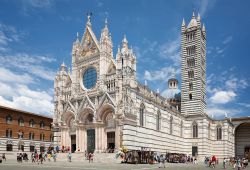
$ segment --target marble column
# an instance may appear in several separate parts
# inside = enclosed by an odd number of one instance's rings
[[[79,127],[76,127],[76,151],[77,153],[79,148],[80,150],[79,144],[80,146],[79,139]],[[82,152],[82,150],[79,151]]]
[[[120,143],[120,134],[121,136],[120,131],[120,126],[118,125],[116,125],[115,134],[115,149],[118,150],[119,150],[120,146],[121,148]]]

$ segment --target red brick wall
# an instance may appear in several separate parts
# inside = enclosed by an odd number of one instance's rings
[[[12,138],[17,139],[19,130],[21,130],[24,132],[23,137],[23,139],[29,139],[29,133],[32,132],[34,133],[34,140],[40,140],[40,134],[43,133],[44,133],[45,137],[44,141],[50,141],[50,135],[52,135],[52,130],[51,132],[50,126],[53,120],[51,119],[53,118],[48,118],[37,115],[35,115],[24,112],[17,110],[13,110],[8,108],[2,107],[0,107],[0,137],[6,137],[6,131],[7,129],[11,129],[12,131]],[[7,124],[6,119],[7,114],[11,115],[12,119],[12,123],[11,124]],[[22,117],[24,121],[24,126],[19,126],[18,124],[18,120],[21,116]],[[29,122],[32,118],[35,122],[34,128],[29,126]],[[45,125],[44,128],[40,128],[40,121],[43,121]]]

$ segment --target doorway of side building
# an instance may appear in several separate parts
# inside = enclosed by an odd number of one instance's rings
[[[113,153],[115,148],[115,132],[107,132],[107,145],[108,151],[109,153]]]
[[[73,154],[76,150],[76,135],[71,135],[71,151]]]
[[[192,146],[192,156],[195,157],[198,155],[198,147],[196,146]]]
[[[246,146],[245,149],[245,153],[244,151],[245,154],[245,158],[249,160],[250,160],[250,146]]]
[[[18,150],[24,152],[24,142],[23,141],[19,141],[18,144]]]
[[[90,153],[90,152],[93,153],[95,149],[95,129],[88,129],[87,132],[87,152]]]

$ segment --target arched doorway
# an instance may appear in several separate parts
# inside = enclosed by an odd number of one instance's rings
[[[17,145],[18,145],[18,150],[23,152],[24,150],[24,142],[23,141],[19,141]]]
[[[9,140],[7,140],[6,145],[6,151],[13,151],[13,141]]]
[[[105,144],[108,151],[109,152],[114,152],[115,148],[117,147],[116,144],[119,141],[116,141],[116,123],[114,115],[115,115],[114,107],[112,105],[108,104],[105,105],[104,104],[100,111],[99,118],[103,124],[104,126],[105,131],[103,132],[106,132],[106,142]]]
[[[235,133],[235,156],[244,157],[248,157],[246,158],[250,159],[250,127],[250,123],[242,123],[236,128]]]
[[[71,152],[75,152],[76,150],[76,127],[75,116],[73,112],[68,110],[69,111],[64,112],[62,116],[62,120],[64,129],[62,132],[63,140],[62,144],[62,148],[65,152],[65,150],[70,150]]]

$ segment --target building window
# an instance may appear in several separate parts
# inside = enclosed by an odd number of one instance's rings
[[[222,127],[221,126],[217,126],[217,140],[222,140]]]
[[[191,92],[189,95],[189,99],[192,100],[192,96],[193,97]]]
[[[23,131],[19,130],[18,135],[18,139],[23,139]]]
[[[24,126],[24,121],[22,117],[21,116],[18,120],[18,125],[20,126]]]
[[[193,132],[193,138],[197,138],[198,136],[198,126],[196,122],[194,122],[192,126]]]
[[[35,133],[31,132],[29,134],[29,140],[34,140],[34,134]]]
[[[170,134],[174,133],[173,132],[173,117],[171,115],[170,120]]]
[[[195,59],[194,58],[191,58],[187,59],[187,66],[190,67],[194,67],[195,65]]]
[[[42,120],[40,123],[40,128],[44,128],[45,126],[45,124]]]
[[[188,71],[188,78],[194,78],[194,71],[192,70],[190,71]]]
[[[32,118],[29,122],[29,126],[32,127],[34,127],[35,123],[33,119]]]
[[[40,141],[44,141],[45,137],[44,133],[41,133],[40,136]]]
[[[208,125],[208,139],[210,139],[210,122]]]
[[[12,130],[11,129],[7,129],[6,132],[6,138],[12,138]]]
[[[53,142],[54,141],[54,137],[51,133],[50,137],[50,141]]]
[[[180,137],[183,137],[183,121],[181,121],[180,126]]]
[[[140,121],[140,126],[144,126],[144,116],[145,106],[142,104],[141,103],[140,110],[140,118],[139,123]]]
[[[161,114],[160,116],[160,111],[158,111],[156,117],[156,130],[160,131],[158,130],[160,130],[160,120]]]
[[[12,119],[11,115],[7,115],[6,118],[6,122],[7,124],[11,124],[12,123]]]
[[[35,150],[35,146],[31,145],[30,146],[30,152],[34,152]]]
[[[6,147],[6,151],[13,151],[13,145],[11,144],[7,144]]]
[[[193,89],[193,83],[191,81],[189,84],[189,91],[192,91]]]

